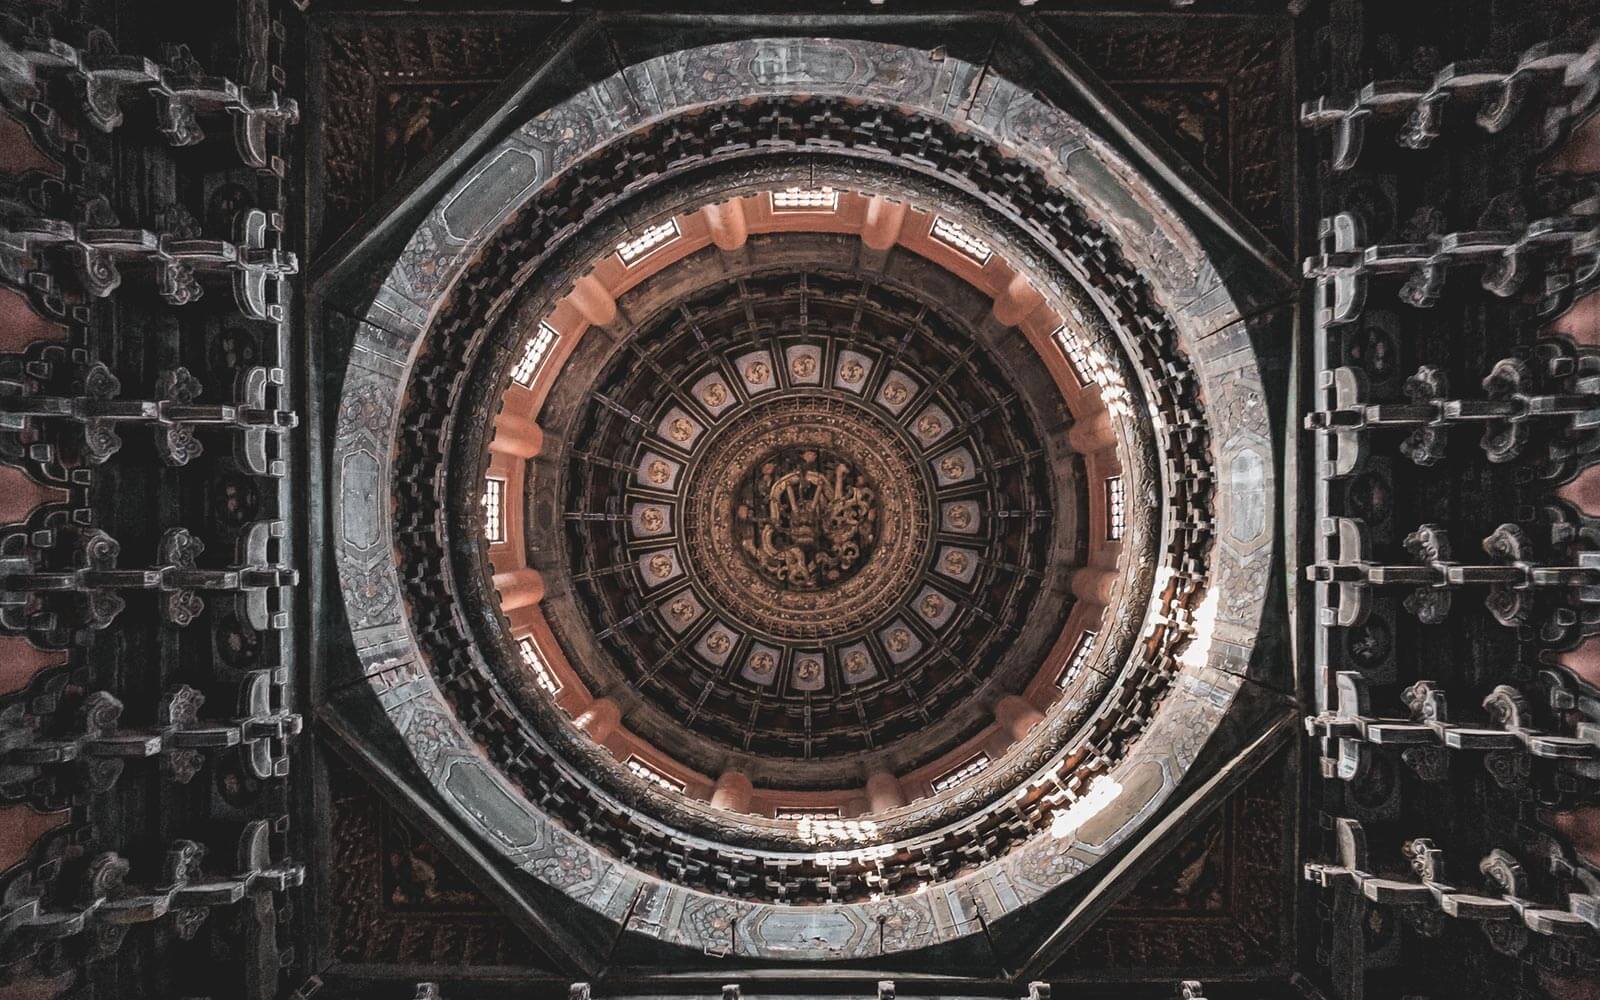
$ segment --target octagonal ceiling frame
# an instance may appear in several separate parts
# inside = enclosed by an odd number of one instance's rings
[[[486,149],[529,110],[547,100],[563,65],[604,65],[602,76],[621,68],[622,57],[606,36],[604,16],[569,19],[507,84],[430,158],[431,170],[418,170],[418,180],[364,219],[353,236],[332,248],[325,259],[333,262],[315,271],[307,299],[314,319],[342,312],[334,303],[364,282],[350,280],[367,266],[392,254],[392,234],[406,232],[406,227]],[[1293,287],[1275,255],[1192,171],[1162,162],[1165,147],[1142,127],[1117,118],[1118,101],[1097,90],[1058,44],[1027,27],[1015,18],[986,16],[973,19],[1000,33],[1008,27],[1017,33],[1009,48],[1030,51],[1060,77],[1044,92],[1059,104],[1063,90],[1077,100],[1079,119],[1107,126],[1122,154],[1150,172],[1165,196],[1198,212],[1202,224],[1223,237],[1254,264],[1259,290],[1237,321],[1243,323],[1283,305]],[[367,770],[385,786],[385,792],[409,803],[412,811],[431,815],[435,806],[352,734],[363,709],[353,703],[351,683],[362,684],[360,676],[333,677],[325,667],[312,678],[322,719],[351,751],[375,765]],[[731,37],[781,33],[796,22],[783,18],[736,18],[710,28]],[[606,967],[604,950],[579,944],[566,952],[573,973],[599,973]],[[1064,949],[1070,917],[1021,968],[1034,971],[1047,965],[1044,955]],[[1208,784],[1182,804],[1168,803],[1164,811],[1188,813],[1196,803],[1214,805],[1221,799],[1207,792]],[[1158,838],[1159,844],[1139,842],[1139,854],[1169,845],[1183,830],[1165,825],[1146,834]],[[1247,775],[1260,755],[1245,751],[1222,770]],[[547,925],[535,913],[528,926],[560,941],[571,936]],[[1257,692],[1268,700],[1282,700],[1282,685],[1271,685]],[[838,976],[859,980],[867,969],[838,970]],[[1096,896],[1109,899],[1113,885],[1103,883]],[[781,975],[805,978],[807,971],[798,967]],[[1004,970],[999,977],[977,977],[977,981],[1006,982]],[[463,855],[472,868],[484,858]],[[334,574],[319,574],[324,588]],[[872,32],[884,30],[882,18]],[[1116,877],[1117,886],[1132,879]],[[504,872],[488,881],[501,882]],[[950,19],[937,19],[946,28]],[[434,832],[447,832],[441,823]]]

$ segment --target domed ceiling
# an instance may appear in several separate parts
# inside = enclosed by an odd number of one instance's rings
[[[676,52],[644,62],[534,116],[480,158],[414,231],[356,333],[334,440],[338,575],[363,676],[416,781],[505,865],[576,908],[551,912],[553,934],[603,928],[623,951],[817,963],[964,948],[972,937],[1027,952],[1055,930],[1021,915],[1061,907],[1205,775],[1263,734],[1266,716],[1239,693],[1247,686],[1276,530],[1266,404],[1246,316],[1260,290],[1248,259],[1212,228],[1197,232],[1121,152],[1056,108],[961,60],[874,42],[755,40]]]
[[[585,404],[569,426],[563,505],[572,594],[583,618],[559,629],[571,663],[592,689],[624,685],[637,693],[639,729],[705,768],[735,760],[750,777],[794,787],[861,782],[860,768],[889,755],[903,768],[976,732],[984,720],[972,700],[996,688],[1019,688],[1066,603],[1040,594],[1062,584],[1082,522],[1067,461],[1053,477],[1036,418],[1011,378],[958,317],[943,314],[930,292],[848,268],[848,247],[790,236],[746,244],[753,264],[790,257],[812,265],[722,276],[643,323],[583,392]],[[631,572],[598,575],[589,569],[627,565]],[[840,258],[834,271],[821,268],[829,251]]]

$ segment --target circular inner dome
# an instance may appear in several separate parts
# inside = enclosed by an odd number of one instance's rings
[[[1235,273],[1097,135],[986,69],[881,43],[764,39],[682,52],[528,121],[419,228],[357,336],[337,426],[338,570],[365,677],[437,798],[521,871],[631,934],[709,954],[731,946],[758,958],[865,961],[986,933],[981,908],[1011,914],[1104,862],[1153,821],[1215,739],[1242,737],[1252,723],[1222,727],[1249,664],[1272,541],[1264,398],[1242,315],[1221,276]],[[648,103],[612,121],[606,94]],[[780,50],[804,75],[769,77]],[[1215,475],[1213,440],[1226,441],[1229,474]]]
[[[559,596],[545,605],[569,661],[592,690],[628,692],[628,726],[676,758],[718,772],[730,753],[763,758],[763,782],[795,788],[859,787],[867,757],[913,767],[959,745],[993,722],[985,703],[1025,686],[1070,605],[1058,592],[1047,600],[1051,552],[1070,558],[1077,517],[1060,515],[1052,497],[1075,504],[1068,463],[1048,463],[1040,413],[1063,415],[1059,393],[1047,377],[1018,378],[1025,354],[964,318],[983,314],[977,292],[929,264],[912,283],[852,266],[849,238],[788,232],[748,240],[749,269],[731,276],[713,248],[686,259],[629,294],[629,313],[640,317],[605,357],[570,361],[552,390],[546,420],[569,419],[563,497],[566,562],[552,571],[572,580],[574,615]]]
[[[681,837],[695,837],[696,883],[786,902],[867,898],[954,876],[971,859],[945,846],[970,830],[995,851],[1055,826],[1060,804],[1085,794],[1124,760],[1187,637],[1182,623],[1197,596],[1184,562],[1208,542],[1205,490],[1170,493],[1156,435],[1163,413],[1186,414],[1183,358],[1161,353],[1171,331],[1152,310],[1127,307],[1117,318],[1153,317],[1148,328],[1120,331],[1099,299],[1006,219],[876,167],[830,175],[806,161],[707,168],[687,189],[605,218],[518,299],[501,297],[503,322],[461,399],[453,509],[479,511],[461,527],[488,543],[452,549],[470,590],[463,619],[440,610],[430,638],[462,676],[460,692],[489,752],[507,761],[519,786],[596,844],[673,873]],[[1170,513],[1195,527],[1162,548],[1160,527]],[[458,620],[482,628],[482,646],[447,641]],[[1138,281],[1123,273],[1103,293],[1137,293]],[[1147,352],[1173,377],[1145,379]],[[848,846],[844,861],[813,853],[822,844]],[[605,828],[584,821],[589,802],[609,816]],[[803,212],[782,209],[796,191],[810,196]],[[1197,422],[1182,420],[1183,448],[1194,446]],[[1183,515],[1163,510],[1164,496],[1183,502]],[[414,449],[418,478],[432,459]],[[1137,795],[1158,777],[1141,771]]]

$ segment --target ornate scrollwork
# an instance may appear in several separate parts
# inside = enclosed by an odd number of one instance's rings
[[[204,449],[196,435],[194,425],[186,422],[169,421],[158,424],[154,431],[156,438],[156,448],[164,463],[173,467],[181,467],[200,456]],[[192,403],[202,393],[202,384],[185,367],[162,371],[156,383],[156,396],[164,401],[181,405]]]
[[[1448,562],[1451,557],[1451,544],[1445,529],[1438,524],[1423,524],[1404,539],[1404,549],[1415,561],[1427,565]],[[1414,589],[1404,600],[1403,606],[1425,624],[1438,624],[1444,621],[1450,612],[1452,597],[1450,591],[1442,587],[1422,586]]]
[[[688,562],[706,588],[704,599],[745,627],[777,640],[829,641],[832,637],[885,620],[911,593],[931,541],[932,503],[910,445],[884,418],[846,399],[817,390],[780,398],[741,411],[697,453],[683,488],[682,506]]]
[[[1204,415],[1182,352],[1171,349],[1174,332],[1170,323],[1162,320],[1157,309],[1142,300],[1129,308],[1130,322],[1139,326],[1136,336],[1141,345],[1140,364],[1147,364],[1157,385],[1152,392],[1159,400],[1162,427],[1171,427],[1170,449],[1164,453],[1177,488],[1183,491],[1177,502],[1191,515],[1180,538],[1173,542],[1172,555],[1149,560],[1150,569],[1166,558],[1172,558],[1178,580],[1169,592],[1183,596],[1162,608],[1162,615],[1175,611],[1189,596],[1205,593],[1205,567],[1209,566],[1212,524],[1210,516],[1211,480],[1204,473],[1210,448]],[[439,325],[429,331],[429,340],[411,383],[412,400],[420,411],[432,406],[435,399],[460,389],[462,373],[472,368],[471,349],[463,346],[459,353],[455,342],[442,347],[455,324],[469,321],[481,325],[482,317],[470,303],[475,300],[482,303],[481,292],[498,282],[499,252],[487,255],[491,262],[482,274],[471,275],[463,283],[462,306],[447,305]],[[460,628],[444,620],[453,612],[451,596],[437,582],[441,576],[412,572],[411,556],[417,555],[419,563],[435,557],[430,554],[407,553],[408,567],[403,577],[409,594],[437,593],[439,597],[417,613],[426,655],[447,696],[463,714],[472,711],[466,706],[486,704],[482,686],[473,686],[470,667],[458,650],[467,643],[457,643],[458,651],[452,652],[444,643]],[[401,528],[396,537],[405,535],[405,526],[429,500],[426,472],[439,470],[441,455],[449,453],[450,445],[428,421],[417,421],[405,434],[400,449],[403,478],[397,480],[396,492]],[[567,517],[573,534],[593,524],[595,532],[606,531],[615,535],[626,531],[622,518],[581,520],[583,514],[599,513],[591,507],[587,512],[570,507],[557,510],[557,517]],[[592,557],[585,561],[584,581],[618,579],[624,572],[633,573],[638,563]],[[530,788],[559,772],[560,764],[546,767],[544,758],[527,757],[528,766],[506,765],[515,780]],[[530,234],[523,246],[541,246],[543,223],[536,216],[545,210],[541,204],[528,212]],[[858,892],[855,872],[836,872],[832,884],[840,886],[840,893]],[[641,848],[636,864],[650,871],[658,849],[653,837],[651,843]],[[598,497],[600,474],[564,495]],[[1170,663],[1166,652],[1182,642],[1183,627],[1170,629],[1174,641],[1160,643],[1164,648],[1152,655]],[[612,469],[601,461],[603,456],[592,454],[574,457],[588,469]],[[1142,475],[1147,467],[1154,482],[1155,463],[1141,455],[1130,463]],[[702,405],[698,394],[678,394],[678,402],[697,409]],[[619,617],[606,622],[608,630],[618,633],[630,622]],[[1147,496],[1144,479],[1132,483],[1131,497]],[[1076,218],[1066,225],[1076,235],[1076,226],[1089,233],[1093,227]],[[674,883],[699,885],[698,876],[676,875]],[[1106,267],[1120,275],[1127,270],[1120,260],[1111,260]],[[896,864],[894,874],[881,877],[891,889],[903,866]],[[861,381],[867,383],[866,392],[871,393],[876,375],[861,372]],[[1140,621],[1116,626],[1133,635],[1138,633]],[[987,564],[984,554],[974,549],[970,558],[981,567]],[[726,866],[707,866],[708,877],[720,877]],[[786,886],[794,880],[787,874],[783,879],[770,881],[766,886]],[[731,669],[743,669],[748,660],[734,655]],[[678,813],[663,814],[663,822],[681,822]],[[684,640],[679,654],[689,655],[692,640]],[[1023,521],[1023,510],[1014,510],[1008,521]],[[982,456],[962,459],[969,471],[975,458],[981,467]],[[752,891],[759,894],[775,890],[757,883]],[[408,460],[412,456],[424,457],[431,451],[433,457],[413,464]],[[640,467],[631,464],[622,472],[633,477]],[[462,344],[482,342],[475,335],[461,338]],[[659,606],[671,607],[670,594],[664,594]],[[1140,653],[1137,670],[1145,669],[1146,654]],[[745,393],[742,379],[729,391]],[[648,419],[641,419],[636,426],[648,428],[654,426]],[[1143,705],[1130,709],[1143,717],[1147,714]],[[774,374],[789,370],[787,366],[774,365]],[[607,567],[618,567],[616,574],[606,574]],[[657,363],[657,354],[641,369]],[[1140,538],[1130,535],[1129,548]],[[1129,279],[1136,286],[1139,277],[1130,274]],[[739,115],[745,112],[735,108],[728,114]],[[985,786],[981,794],[988,796],[992,790]],[[830,372],[837,370],[830,365],[821,367]],[[1116,742],[1126,742],[1119,731]],[[514,740],[505,740],[502,745],[510,747]],[[708,718],[714,704],[708,700]],[[626,648],[632,639],[618,644]],[[1097,255],[1094,266],[1101,266]],[[473,478],[468,473],[461,481]],[[633,410],[643,418],[642,410]],[[942,451],[936,460],[946,457]],[[564,808],[559,803],[551,809]],[[846,373],[839,369],[841,380]],[[597,485],[589,490],[590,481]],[[877,634],[870,637],[876,644]]]
[[[854,464],[844,457],[806,447],[797,453],[790,448],[775,453],[747,478],[744,499],[735,514],[745,533],[740,545],[759,571],[779,586],[810,591],[830,586],[854,574],[869,557],[876,539],[879,508],[877,492]]]
[[[1401,444],[1400,451],[1419,466],[1427,467],[1435,465],[1443,458],[1448,440],[1448,426],[1439,421],[1416,427]],[[1417,403],[1434,403],[1448,396],[1448,379],[1443,370],[1432,366],[1423,366],[1404,383],[1404,392],[1408,400]]]
[[[1483,432],[1480,444],[1490,462],[1505,463],[1515,460],[1527,445],[1531,435],[1531,425],[1527,420],[1509,419],[1489,421]],[[1514,399],[1525,396],[1532,388],[1532,374],[1528,362],[1517,358],[1505,358],[1496,363],[1482,384],[1488,399],[1496,401]]]

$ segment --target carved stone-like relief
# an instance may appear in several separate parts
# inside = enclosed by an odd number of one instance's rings
[[[1281,53],[1288,41],[1266,23],[1188,24],[1170,31],[1152,31],[1148,25],[1122,24],[1068,18],[1062,28],[1074,50],[1178,152],[1207,174],[1263,233],[1285,247],[1290,238],[1282,195],[1292,163],[1282,155],[1281,144],[1294,96],[1284,84]]]
[[[764,576],[778,585],[796,589],[817,590],[837,584],[853,575],[870,558],[877,535],[879,512],[878,491],[844,456],[802,445],[797,448],[784,448],[768,456],[745,479],[743,494],[734,516],[744,534],[740,546]]]
[[[324,157],[320,165],[322,226],[317,242],[322,245],[340,236],[361,213],[431,151],[439,140],[524,58],[547,28],[527,18],[454,17],[418,22],[335,21],[324,32],[326,88],[320,98]]]
[[[901,600],[924,563],[930,522],[928,488],[902,435],[860,407],[821,395],[780,400],[759,406],[709,442],[684,490],[685,532],[690,559],[716,601],[740,621],[771,636],[815,640],[850,631],[876,619]]]
[[[328,832],[332,863],[328,869],[329,922],[326,936],[339,959],[352,962],[423,962],[434,965],[499,965],[536,963],[538,954],[519,929],[512,925],[437,847],[381,801],[350,772],[339,766],[334,769]]]

